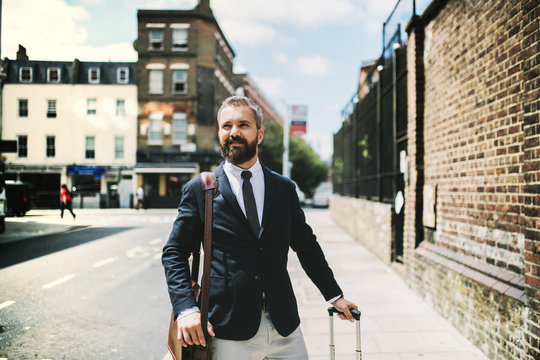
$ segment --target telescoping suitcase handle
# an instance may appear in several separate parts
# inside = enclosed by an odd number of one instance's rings
[[[352,308],[351,307],[350,311],[356,321],[356,360],[362,360],[361,345],[360,318],[361,314],[360,311]],[[335,360],[335,353],[334,332],[334,316],[333,318],[334,313],[345,315],[333,307],[329,307],[328,310],[330,321],[330,359]]]

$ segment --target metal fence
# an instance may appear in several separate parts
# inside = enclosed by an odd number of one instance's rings
[[[334,136],[333,178],[334,192],[344,196],[359,197],[388,202],[393,201],[402,181],[402,175],[399,171],[399,152],[406,149],[407,107],[406,61],[406,48],[401,37],[401,28],[399,24],[396,31],[390,38],[380,59],[366,67],[367,75],[363,83],[359,87],[360,91],[351,100],[342,113],[344,120],[341,128]]]

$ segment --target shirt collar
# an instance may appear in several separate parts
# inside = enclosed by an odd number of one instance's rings
[[[224,170],[228,173],[232,174],[235,178],[240,179],[241,179],[241,174],[244,170],[248,170],[252,173],[252,177],[253,179],[257,177],[261,172],[262,174],[262,167],[260,163],[258,157],[254,165],[248,169],[244,169],[237,166],[233,164],[228,161],[225,161],[224,168]]]

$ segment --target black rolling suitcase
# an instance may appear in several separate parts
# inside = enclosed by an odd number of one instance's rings
[[[356,360],[362,360],[361,345],[360,319],[361,314],[360,310],[350,309],[351,313],[354,317],[356,321]],[[334,313],[342,313],[333,307],[329,307],[328,310],[330,322],[330,359],[335,360],[335,354],[334,333]]]

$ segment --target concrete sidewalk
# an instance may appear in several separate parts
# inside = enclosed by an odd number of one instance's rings
[[[309,223],[313,228],[339,283],[348,299],[356,303],[362,312],[361,321],[362,359],[367,360],[457,360],[488,359],[480,351],[445,320],[408,288],[397,273],[377,258],[332,221],[327,210],[307,209],[306,214]],[[303,330],[311,359],[329,359],[329,317],[326,311],[327,306],[320,294],[304,273],[295,255],[290,255],[290,270],[298,300]],[[336,359],[355,359],[355,325],[335,317],[335,329]]]

